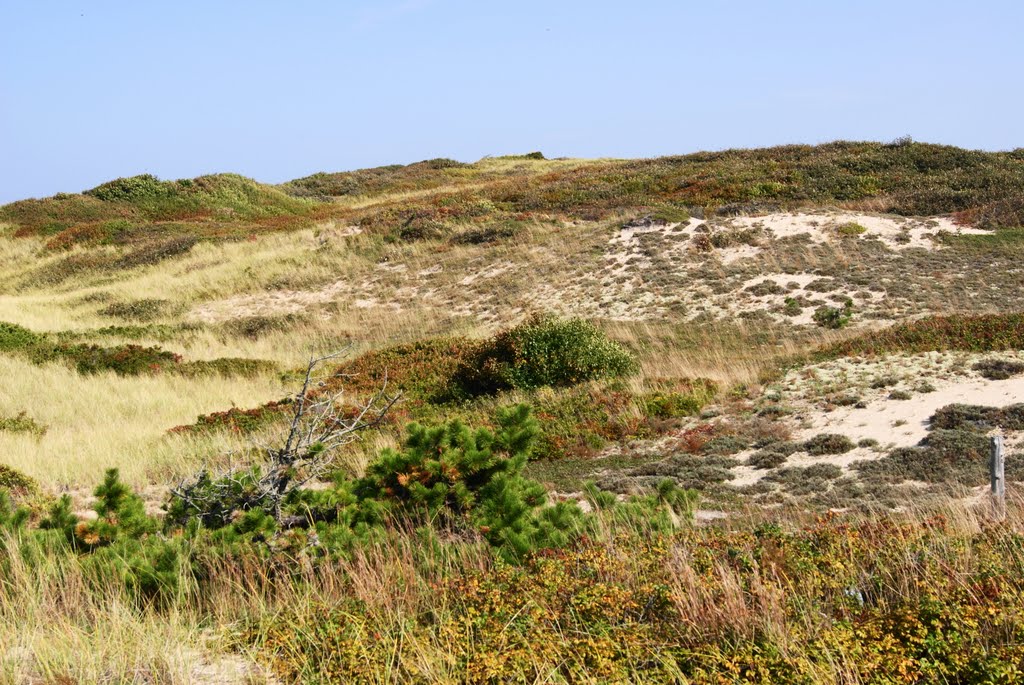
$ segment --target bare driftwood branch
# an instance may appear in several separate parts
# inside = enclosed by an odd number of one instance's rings
[[[323,392],[327,384],[316,379],[316,371],[323,363],[344,355],[346,350],[327,355],[311,357],[306,367],[301,386],[292,399],[292,412],[286,433],[272,444],[260,446],[267,459],[258,470],[258,476],[254,482],[249,472],[233,470],[215,480],[204,472],[187,484],[183,482],[172,490],[172,495],[182,501],[189,510],[204,512],[228,499],[235,499],[239,509],[261,509],[273,515],[277,522],[292,527],[298,524],[282,513],[282,506],[289,493],[325,475],[332,465],[339,449],[359,439],[364,431],[379,426],[401,395],[389,395],[387,377],[373,396],[361,403],[345,402],[344,389],[335,393]]]

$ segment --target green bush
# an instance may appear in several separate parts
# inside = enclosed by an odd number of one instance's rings
[[[471,245],[487,245],[518,237],[524,233],[526,227],[522,222],[512,221],[500,221],[466,229],[454,235],[450,241],[456,244]]]
[[[634,372],[638,367],[633,355],[620,345],[610,340],[596,326],[582,319],[561,320],[551,317],[535,317],[482,343],[477,352],[459,371],[457,376],[465,390],[472,395],[487,394],[506,389],[532,389],[546,386],[563,387],[597,379],[621,376]]]
[[[774,280],[766,279],[758,283],[747,287],[745,290],[755,296],[779,295],[787,291]]]
[[[216,358],[218,359],[181,362],[173,367],[174,372],[188,377],[207,376],[220,376],[225,378],[238,377],[250,378],[278,373],[278,368],[275,363],[267,360],[240,358]]]
[[[650,214],[650,218],[657,223],[670,224],[686,223],[691,219],[690,214],[686,208],[674,205],[666,205],[658,208]]]
[[[102,316],[145,322],[151,321],[164,314],[170,304],[169,300],[147,298],[133,301],[112,303],[97,312]]]
[[[866,232],[867,229],[863,226],[855,222],[847,222],[837,227],[837,231],[841,237],[853,237],[858,236]]]
[[[653,392],[643,398],[644,411],[646,415],[664,419],[677,418],[696,415],[704,405],[704,398],[678,392]]]
[[[937,410],[929,420],[931,429],[946,429],[951,430],[966,429],[978,431],[987,431],[997,427],[1007,430],[1024,430],[1024,403],[1018,403],[1001,408],[975,405],[955,404],[945,406]]]
[[[0,322],[0,351],[11,351],[22,350],[34,346],[44,341],[45,337],[18,325],[5,322]]]
[[[34,479],[7,465],[0,463],[0,496],[5,491],[18,495],[32,493],[38,491],[38,485]]]
[[[815,355],[819,360],[845,356],[882,355],[897,352],[912,354],[922,352],[956,350],[982,352],[1024,349],[1024,314],[1017,313],[970,316],[955,315],[945,316],[934,316],[895,325],[883,331],[876,331],[829,346]]]
[[[823,455],[840,454],[847,452],[855,448],[855,444],[847,437],[840,434],[819,434],[807,440],[804,444],[804,448],[809,454],[817,456]]]
[[[979,361],[972,368],[977,371],[985,378],[991,380],[1004,380],[1024,373],[1024,363],[1018,361],[1012,360],[994,358]]]
[[[148,173],[131,177],[115,179],[83,193],[106,202],[134,202],[170,195],[172,184],[163,182]]]
[[[400,517],[420,525],[427,523],[456,532],[464,531],[481,535],[506,556],[517,558],[538,548],[562,546],[568,540],[567,533],[579,512],[576,506],[563,503],[545,508],[546,492],[541,485],[521,476],[539,428],[525,404],[498,412],[496,434],[484,429],[472,430],[457,421],[431,428],[415,424],[410,426],[403,450],[384,450],[377,461],[369,466],[365,477],[356,484],[354,491],[361,500],[379,504],[381,518]]]
[[[5,431],[11,433],[29,433],[39,437],[43,436],[49,428],[47,426],[39,423],[27,415],[27,412],[23,411],[14,416],[0,416],[0,431]]]
[[[847,298],[842,308],[833,307],[825,305],[818,307],[813,314],[813,319],[819,326],[830,329],[839,329],[845,327],[850,321],[852,317],[852,300]]]

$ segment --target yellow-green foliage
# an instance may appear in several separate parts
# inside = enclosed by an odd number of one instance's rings
[[[386,663],[389,682],[676,682],[803,683],[1015,682],[1022,676],[1024,585],[1020,582],[1019,532],[959,530],[938,517],[917,522],[820,520],[804,529],[785,531],[773,523],[742,532],[696,529],[669,535],[626,535],[538,556],[522,568],[495,563],[487,569],[457,572],[433,586],[431,601],[416,614],[384,615],[379,602],[306,605],[260,622],[245,637],[285,680],[362,682],[374,679]]]

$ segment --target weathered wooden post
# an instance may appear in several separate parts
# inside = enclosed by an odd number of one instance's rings
[[[1004,520],[1006,511],[1005,506],[1005,461],[1003,453],[1003,435],[991,435],[990,481],[991,485],[991,492],[993,500],[994,513],[997,520]]]

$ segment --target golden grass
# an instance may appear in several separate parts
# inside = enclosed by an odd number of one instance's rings
[[[264,682],[256,677],[259,671],[236,657],[217,652],[205,631],[200,628],[201,616],[187,603],[178,603],[162,613],[139,611],[116,583],[103,585],[101,590],[87,576],[75,556],[44,555],[40,563],[28,568],[18,553],[18,540],[5,536],[0,539],[0,556],[5,562],[4,582],[0,588],[0,683],[14,685],[30,683],[156,683],[172,685],[199,683]]]
[[[186,378],[170,374],[122,378],[110,373],[84,376],[58,363],[38,367],[20,359],[0,356],[0,414],[9,415],[23,411],[49,429],[40,439],[24,434],[0,433],[0,461],[30,475],[49,488],[79,484],[91,486],[101,478],[104,468],[119,467],[126,480],[138,487],[154,482],[162,483],[191,471],[205,458],[239,446],[228,436],[220,435],[199,439],[165,435],[170,427],[193,422],[198,415],[237,406],[248,407],[284,396],[286,390],[277,379],[225,379],[218,377]]]

